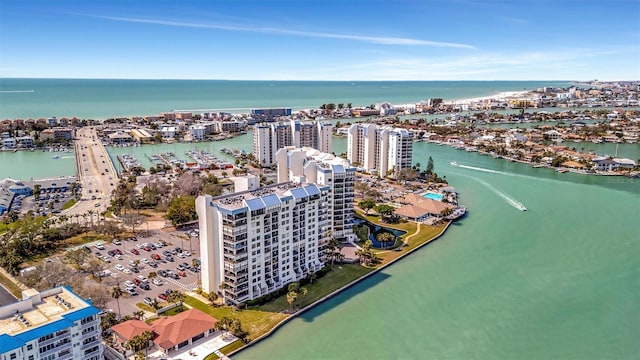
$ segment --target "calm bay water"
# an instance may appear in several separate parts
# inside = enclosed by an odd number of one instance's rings
[[[637,336],[640,331],[640,244],[635,225],[640,207],[640,183],[629,179],[560,174],[548,169],[538,169],[424,143],[414,145],[415,159],[425,165],[428,155],[434,158],[436,171],[447,178],[462,193],[462,200],[469,209],[468,216],[450,228],[442,238],[371,278],[295,319],[265,341],[236,355],[234,359],[517,359],[635,359],[640,353]],[[503,195],[525,203],[529,210],[521,213],[505,201]],[[486,172],[449,166],[449,161],[493,171]]]
[[[640,248],[636,224],[640,207],[640,183],[633,179],[561,174],[549,169],[539,169],[425,143],[415,143],[413,160],[425,166],[430,155],[434,158],[436,171],[458,189],[470,214],[452,227],[442,238],[291,322],[266,340],[237,355],[233,359],[559,359],[638,359],[640,350],[637,340],[640,329]],[[458,98],[547,85],[563,86],[551,83],[508,83],[508,88],[494,82],[461,82],[455,90],[424,90],[447,83],[357,83],[299,83],[237,82],[241,93],[207,91],[210,82],[179,82],[174,89],[169,82],[143,82],[83,80],[79,91],[76,81],[0,79],[0,90],[36,90],[31,93],[0,93],[0,117],[80,116],[103,118],[120,115],[147,114],[180,108],[284,106],[299,107],[315,106],[325,102],[353,102],[356,106],[384,100],[400,103],[432,97]],[[0,178],[8,176],[19,178],[72,175],[76,169],[72,159],[53,160],[48,152],[0,152]],[[148,164],[145,155],[171,151],[184,160],[186,150],[199,148],[223,157],[219,150],[223,146],[251,151],[251,134],[225,141],[197,144],[150,145],[133,148],[108,148],[112,155],[129,152]],[[619,155],[635,159],[640,158],[639,145],[620,144]],[[575,144],[602,153],[614,154],[615,144]],[[346,138],[334,138],[334,152],[345,152]],[[521,213],[508,203],[509,197],[525,204],[529,210]],[[451,161],[485,170],[472,170],[448,165]]]

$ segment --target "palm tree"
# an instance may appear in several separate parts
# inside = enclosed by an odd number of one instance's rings
[[[174,291],[168,296],[167,301],[175,304],[178,303],[180,303],[180,307],[182,308],[183,302],[185,298],[185,296],[182,292],[178,291]]]
[[[91,228],[94,229],[93,219],[93,215],[98,212],[93,210],[91,210],[91,209],[87,211],[88,215],[89,215],[91,224]]]
[[[144,311],[141,310],[133,312],[133,316],[137,319],[140,320],[142,319],[144,315]]]
[[[112,298],[116,299],[118,308],[118,315],[121,316],[119,301],[119,299],[124,293],[122,289],[119,286],[115,286],[112,288],[110,293]]]
[[[387,247],[385,246],[386,243],[395,241],[395,236],[391,233],[387,232],[383,232],[378,234],[376,239],[381,243],[383,244],[383,248]]]
[[[307,289],[299,286],[299,283],[295,282],[288,284],[288,286],[287,301],[291,307],[291,310],[293,310],[295,304],[298,299],[307,295]]]

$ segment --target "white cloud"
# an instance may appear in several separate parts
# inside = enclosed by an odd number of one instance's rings
[[[289,35],[308,37],[336,39],[350,40],[362,42],[386,45],[427,46],[452,48],[475,49],[473,45],[458,43],[434,41],[410,38],[378,36],[373,36],[345,34],[305,31],[267,27],[252,27],[231,25],[210,23],[198,23],[164,20],[123,17],[101,16],[94,17],[110,20],[126,22],[181,27],[212,29],[260,33],[265,33]]]

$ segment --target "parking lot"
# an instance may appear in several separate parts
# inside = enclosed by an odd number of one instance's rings
[[[111,243],[104,243],[100,246],[91,246],[92,255],[97,257],[106,262],[103,283],[110,287],[119,285],[125,293],[119,300],[122,316],[141,310],[135,304],[144,302],[146,297],[157,301],[161,306],[165,303],[163,294],[169,289],[183,292],[197,289],[200,277],[199,267],[194,267],[194,259],[198,259],[198,238],[191,236],[189,242],[177,237],[178,233],[165,233],[161,231],[151,232],[150,236],[125,239]],[[117,303],[115,300],[108,304],[110,308],[117,311]],[[155,273],[158,275],[150,278],[150,273]],[[186,238],[185,233],[181,232],[182,237]]]

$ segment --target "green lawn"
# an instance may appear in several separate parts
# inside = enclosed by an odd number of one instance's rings
[[[185,296],[185,304],[202,311],[217,319],[225,317],[236,318],[240,320],[244,329],[248,331],[250,339],[255,339],[271,330],[274,326],[289,315],[279,313],[253,309],[240,310],[236,310],[235,307],[225,306],[213,307],[189,296]]]
[[[14,283],[6,277],[4,275],[0,274],[0,284],[1,284],[13,294],[16,298],[21,299],[22,297],[22,292],[20,288]]]
[[[236,340],[236,341],[221,348],[220,351],[221,352],[226,355],[242,347],[245,344],[240,340]],[[205,357],[205,360],[214,360],[220,358],[214,353],[212,353]]]
[[[70,208],[74,205],[75,205],[77,201],[76,199],[72,199],[67,202],[61,207],[61,210],[65,210]]]
[[[327,295],[345,285],[352,282],[358,278],[374,270],[375,269],[362,267],[358,264],[335,264],[332,270],[323,277],[317,280],[312,284],[308,284],[304,286],[308,291],[307,295],[299,300],[298,308],[304,307]],[[286,299],[286,294],[275,300],[255,308],[266,311],[275,312],[279,312],[290,309],[290,307]]]

